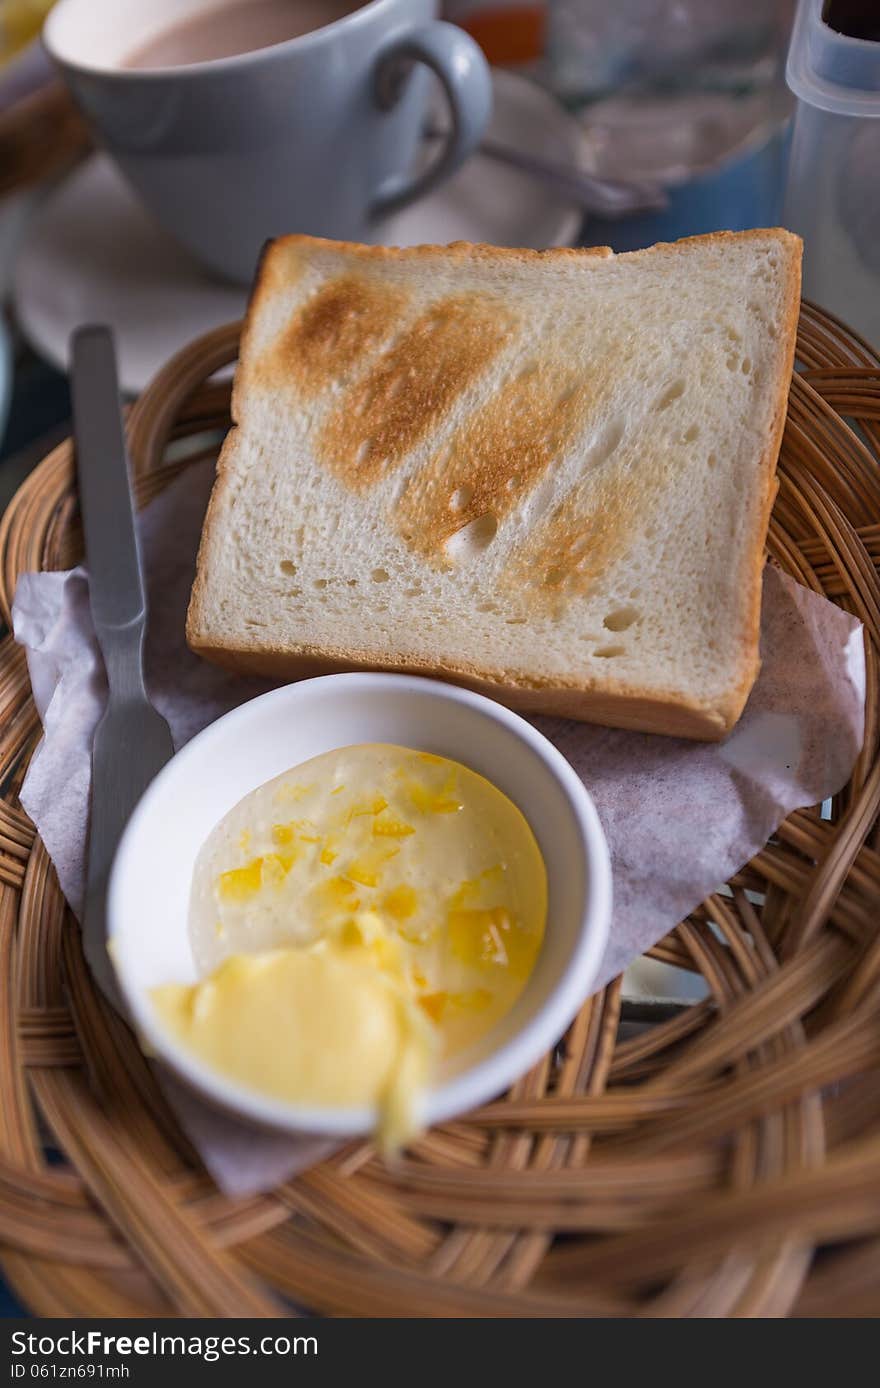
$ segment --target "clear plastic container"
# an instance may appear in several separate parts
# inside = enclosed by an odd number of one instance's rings
[[[851,18],[847,26],[877,33],[877,39],[854,37],[831,28],[843,11],[852,14],[860,7],[819,0],[800,0],[789,52],[786,79],[797,100],[784,211],[784,224],[805,238],[803,295],[833,312],[880,349],[880,24],[869,19],[877,14],[877,0],[863,7],[870,22],[860,27]]]

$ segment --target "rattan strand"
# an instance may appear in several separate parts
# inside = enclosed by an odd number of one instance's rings
[[[880,637],[880,362],[870,347],[830,317],[805,305],[768,550],[783,569],[860,617],[866,625],[869,704],[866,745],[828,820],[811,810],[793,814],[760,854],[654,949],[653,956],[703,974],[710,996],[638,1035],[621,1036],[619,984],[587,1002],[556,1057],[547,1057],[505,1097],[468,1117],[433,1131],[393,1167],[359,1143],[267,1196],[231,1201],[214,1190],[170,1116],[130,1035],[95,995],[47,856],[16,795],[39,732],[23,657],[7,635],[0,644],[0,977],[0,1261],[10,1283],[33,1312],[42,1315],[290,1315],[294,1306],[331,1314],[476,1316],[872,1316],[880,1311],[880,795],[878,668]],[[165,461],[166,444],[228,425],[229,388],[207,381],[236,352],[238,328],[210,333],[169,364],[133,409],[128,425],[142,504],[189,463]],[[17,494],[0,525],[0,606],[6,619],[19,572],[68,566],[81,555],[69,443],[50,454]]]

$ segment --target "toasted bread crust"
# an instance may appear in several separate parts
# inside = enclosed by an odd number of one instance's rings
[[[442,666],[391,656],[380,662],[362,652],[335,653],[302,648],[297,651],[262,648],[232,648],[188,638],[192,649],[201,656],[237,673],[264,676],[281,682],[355,670],[416,674],[458,684],[493,698],[511,708],[524,713],[539,713],[703,741],[719,741],[736,720],[723,708],[711,709],[685,703],[676,695],[663,696],[621,686],[616,692],[606,684],[601,688],[537,681],[513,680],[509,675],[498,678],[475,668],[457,665]]]
[[[229,483],[227,463],[235,451],[248,382],[238,371],[232,397],[233,427],[225,439],[203,530],[186,627],[187,641],[196,653],[234,671],[285,680],[350,669],[408,671],[461,683],[522,711],[546,713],[620,727],[708,741],[721,740],[737,721],[757,676],[762,577],[767,527],[776,490],[775,469],[784,426],[800,299],[800,238],[780,228],[735,232],[716,232],[625,254],[618,259],[648,258],[660,251],[681,253],[690,245],[770,238],[777,240],[786,252],[787,269],[784,320],[779,329],[786,351],[779,356],[771,393],[775,403],[769,432],[759,465],[764,495],[748,542],[746,612],[740,639],[739,678],[723,697],[706,707],[686,700],[675,691],[644,690],[611,676],[579,682],[560,679],[528,679],[508,671],[406,658],[390,651],[380,659],[368,652],[315,647],[305,643],[280,648],[264,637],[228,644],[203,631],[207,581],[207,556]],[[269,244],[277,249],[322,248],[367,262],[461,258],[512,264],[549,260],[578,262],[613,257],[610,248],[508,249],[460,242],[447,246],[421,246],[403,249],[334,242],[294,234]],[[264,295],[273,294],[274,259],[264,251],[256,276],[242,338],[243,357]]]

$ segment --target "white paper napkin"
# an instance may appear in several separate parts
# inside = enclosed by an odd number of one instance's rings
[[[595,987],[612,979],[756,853],[791,810],[825,800],[845,783],[861,745],[864,725],[865,673],[862,626],[845,612],[768,566],[764,579],[761,674],[739,725],[722,745],[711,745],[620,731],[555,719],[534,720],[574,766],[593,796],[610,844],[614,882],[614,910],[609,942]],[[76,914],[82,902],[92,736],[106,697],[103,668],[91,625],[86,574],[81,570],[23,575],[12,611],[16,638],[26,649],[34,695],[45,736],[33,758],[20,795],[56,868],[62,890]],[[151,616],[145,655],[150,695],[171,726],[176,748],[224,712],[272,686],[258,680],[237,678],[195,657],[185,646],[184,623],[202,519],[213,476],[211,463],[190,468],[141,513],[139,521]],[[256,1131],[210,1109],[165,1076],[162,1084],[185,1130],[221,1188],[237,1196],[267,1188],[323,1156],[330,1146]]]

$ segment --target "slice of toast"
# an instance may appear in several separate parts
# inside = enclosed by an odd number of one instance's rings
[[[781,229],[699,237],[615,257],[608,248],[535,252],[462,245],[395,250],[289,236],[267,246],[248,313],[233,395],[233,413],[202,538],[186,633],[193,650],[234,669],[284,678],[342,668],[404,669],[464,682],[518,708],[703,739],[719,739],[737,720],[757,673],[763,553],[793,357],[799,296],[801,242]]]

